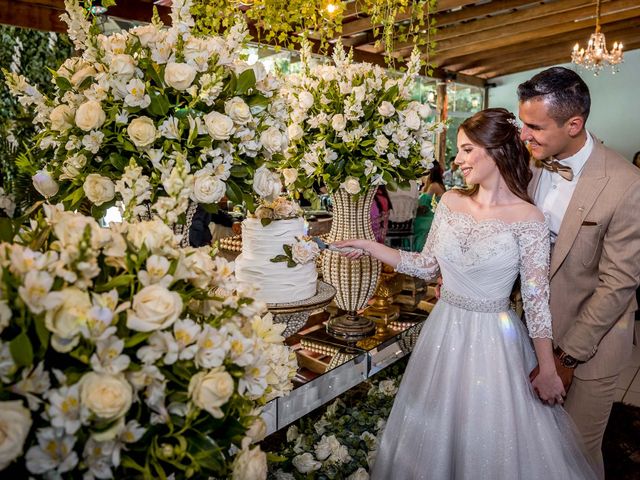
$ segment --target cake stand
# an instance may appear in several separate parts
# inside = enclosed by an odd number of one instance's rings
[[[288,325],[282,334],[285,338],[291,336],[302,328],[306,323],[311,312],[322,308],[328,305],[332,300],[336,293],[336,289],[331,285],[318,279],[317,286],[316,295],[307,299],[288,303],[267,303],[267,308],[273,315],[273,319],[274,323],[283,323]]]

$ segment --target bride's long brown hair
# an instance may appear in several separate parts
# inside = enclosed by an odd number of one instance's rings
[[[525,144],[521,139],[515,116],[505,108],[490,108],[478,112],[464,121],[459,127],[473,143],[484,148],[495,162],[500,173],[511,192],[527,202],[533,203],[527,191],[528,184],[533,176],[529,166],[530,156]],[[463,194],[473,196],[478,190],[478,184],[466,189],[458,191]]]

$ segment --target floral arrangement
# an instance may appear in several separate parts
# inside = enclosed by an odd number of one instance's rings
[[[278,83],[259,62],[251,67],[241,60],[241,49],[247,37],[246,25],[239,24],[230,29],[226,37],[197,37],[193,31],[194,20],[190,12],[192,0],[174,0],[172,8],[172,26],[164,28],[157,15],[151,24],[106,36],[88,21],[87,12],[76,0],[64,0],[67,12],[63,17],[69,27],[69,35],[80,55],[66,60],[52,76],[57,88],[51,97],[43,95],[20,75],[4,71],[8,86],[22,104],[35,106],[35,122],[41,129],[29,158],[33,173],[39,169],[61,188],[53,196],[70,209],[76,209],[87,201],[95,217],[100,217],[108,207],[120,202],[126,219],[153,217],[172,225],[183,220],[190,201],[213,208],[225,193],[234,203],[252,203],[250,185],[255,170],[266,162],[276,163],[286,148],[286,108],[282,99],[277,96]]]
[[[4,189],[0,186],[0,215],[4,214],[11,219],[14,215],[16,206],[15,201],[14,195],[10,193],[6,193]]]
[[[255,211],[253,216],[258,219],[260,219],[263,226],[269,225],[272,221],[290,219],[300,217],[303,215],[303,210],[296,201],[288,199],[284,197],[277,197],[273,200],[269,201],[262,201]]]
[[[378,443],[390,412],[400,380],[399,373],[404,369],[405,361],[398,366],[394,366],[380,376],[366,382],[356,389],[350,391],[327,407],[320,418],[305,417],[288,429],[286,433],[286,441],[281,448],[273,452],[279,461],[270,462],[270,479],[282,480],[305,479],[313,478],[330,479],[368,480],[369,476],[368,471],[373,464],[377,453]]]
[[[0,468],[7,477],[84,478],[168,478],[214,478],[258,479],[266,476],[266,455],[254,443],[265,435],[265,425],[259,416],[262,403],[290,391],[296,368],[295,356],[283,343],[282,326],[274,325],[263,304],[247,297],[252,293],[236,285],[232,266],[210,248],[177,248],[179,240],[161,220],[116,224],[102,229],[93,218],[63,210],[61,206],[45,205],[29,224],[19,230],[14,243],[0,243],[0,419]]]
[[[290,108],[288,131],[290,146],[280,168],[293,168],[299,173],[292,183],[298,190],[309,192],[315,180],[319,180],[326,185],[330,194],[341,188],[354,195],[378,185],[404,183],[421,176],[431,167],[434,157],[434,134],[444,128],[440,123],[427,123],[430,107],[410,99],[411,88],[420,66],[418,51],[414,51],[405,73],[396,79],[379,66],[366,63],[353,63],[351,54],[347,55],[339,43],[334,50],[334,65],[312,65],[308,43],[302,51],[302,72],[288,76],[282,91]]]
[[[296,237],[296,241],[291,245],[287,244],[283,245],[284,254],[278,255],[269,261],[276,263],[281,262],[287,262],[287,267],[292,268],[298,265],[314,262],[320,254],[320,249],[317,243],[311,239],[312,238],[307,236],[300,238]]]

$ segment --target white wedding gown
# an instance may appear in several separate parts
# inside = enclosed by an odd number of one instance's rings
[[[452,211],[440,202],[423,253],[402,252],[397,271],[431,280],[441,273],[443,280],[440,299],[426,321],[411,357],[381,440],[372,474],[374,480],[428,479],[433,480],[561,480],[597,478],[584,454],[573,423],[562,407],[543,404],[532,389],[528,375],[537,363],[530,337],[551,337],[551,318],[548,306],[549,233],[545,223],[533,221],[508,224],[498,220],[477,221],[468,214]],[[509,307],[509,296],[518,274],[521,278],[521,288],[528,329]]]

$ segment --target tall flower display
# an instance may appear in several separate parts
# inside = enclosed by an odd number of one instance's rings
[[[295,355],[283,344],[282,327],[273,324],[262,303],[249,299],[251,292],[237,287],[232,266],[209,248],[180,248],[172,230],[159,220],[101,228],[93,218],[63,210],[61,206],[46,205],[41,213],[19,231],[15,243],[0,243],[0,423],[0,470],[12,477],[83,478],[174,478],[265,478],[267,457],[253,443],[264,437],[265,425],[259,416],[261,404],[289,391],[296,368]]]
[[[357,195],[378,185],[402,183],[420,177],[432,164],[434,157],[434,134],[442,129],[442,124],[426,121],[430,114],[429,106],[410,99],[411,89],[420,67],[419,54],[414,52],[404,74],[396,77],[379,66],[366,63],[354,63],[339,43],[334,50],[333,65],[313,64],[308,44],[303,50],[301,58],[302,66],[301,73],[287,76],[283,91],[290,109],[288,130],[290,145],[281,167],[293,169],[298,174],[292,185],[305,191],[317,180],[326,185],[330,193],[342,189],[353,195]]]
[[[52,98],[44,96],[17,74],[5,72],[9,87],[23,104],[35,106],[35,122],[41,129],[30,155],[33,170],[59,186],[59,191],[44,193],[74,210],[87,201],[95,217],[102,215],[105,209],[119,201],[122,205],[125,219],[153,217],[172,225],[182,220],[190,202],[213,206],[226,194],[234,203],[251,202],[253,173],[266,162],[273,164],[280,159],[287,145],[285,103],[276,94],[279,83],[258,63],[250,67],[239,57],[247,35],[246,25],[237,25],[224,37],[199,37],[192,32],[194,21],[190,13],[191,0],[173,1],[171,27],[165,29],[157,17],[153,23],[105,36],[92,25],[77,0],[64,0],[68,14],[63,16],[79,56],[68,59],[53,75],[57,88]]]

